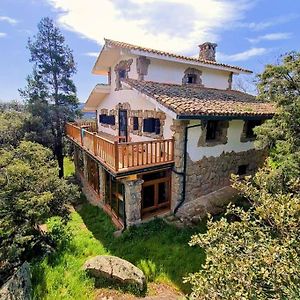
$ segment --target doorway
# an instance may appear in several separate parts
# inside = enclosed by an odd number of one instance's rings
[[[171,187],[171,174],[169,170],[161,171],[152,173],[148,173],[141,176],[144,181],[142,189],[142,217],[152,216],[157,214],[163,211],[170,209]]]
[[[107,205],[110,212],[116,219],[122,222],[124,222],[125,213],[124,198],[124,184],[123,184],[118,180],[106,171],[106,189],[105,204]]]
[[[100,191],[99,178],[99,168],[97,162],[88,156],[87,157],[87,179],[90,185],[94,190],[98,195]]]
[[[128,140],[128,123],[127,110],[124,110],[120,109],[119,112],[119,136],[120,142],[127,142]]]

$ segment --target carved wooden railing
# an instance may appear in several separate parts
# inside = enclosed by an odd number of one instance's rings
[[[70,123],[66,123],[66,133],[69,138],[74,141],[114,172],[121,172],[144,168],[173,162],[174,160],[174,143],[173,139],[166,139],[137,142],[131,142],[121,143],[117,141],[112,141],[98,135],[94,132],[91,132],[85,128],[85,126],[80,127]]]

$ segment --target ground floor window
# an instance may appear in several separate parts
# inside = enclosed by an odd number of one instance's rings
[[[118,219],[124,221],[125,213],[124,214],[125,209],[124,202],[124,185],[110,174],[106,171],[106,189],[105,204],[110,207],[109,208],[114,216]]]
[[[161,172],[148,173],[141,176],[144,181],[142,189],[142,217],[148,216],[170,208],[171,188],[171,175],[170,171],[159,171]]]

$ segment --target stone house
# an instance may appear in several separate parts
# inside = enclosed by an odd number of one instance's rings
[[[181,212],[187,204],[201,202],[201,197],[229,185],[231,173],[243,175],[253,173],[264,160],[264,151],[254,149],[254,135],[253,128],[275,113],[272,104],[261,102],[252,95],[232,90],[232,79],[234,75],[251,73],[251,71],[238,67],[216,62],[215,58],[216,44],[206,43],[200,45],[199,58],[189,57],[105,39],[105,43],[92,70],[93,74],[107,76],[107,84],[97,84],[90,94],[83,110],[96,112],[96,121],[68,123],[66,127],[66,135],[75,145],[74,159],[77,173],[83,183],[84,189],[91,201],[100,206],[107,212],[118,227],[124,227],[139,223],[155,216]]]

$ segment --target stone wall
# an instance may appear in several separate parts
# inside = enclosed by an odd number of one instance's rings
[[[130,226],[141,223],[141,215],[142,193],[142,188],[143,180],[141,179],[127,180],[125,179],[121,181],[124,185],[125,189],[125,204],[126,222],[127,226]]]
[[[205,157],[199,161],[194,162],[188,157],[187,161],[186,186],[186,201],[190,201],[204,195],[226,186],[230,185],[230,177],[232,173],[237,175],[238,171],[238,166],[243,165],[247,165],[247,174],[254,174],[258,167],[262,165],[266,156],[265,151],[252,149],[247,151],[235,153],[235,152],[223,153],[218,157]]]
[[[172,123],[171,130],[173,131],[174,143],[174,158],[175,162],[174,165],[174,169],[172,173],[172,179],[171,200],[171,210],[174,210],[177,205],[182,199],[183,177],[181,173],[183,172],[184,158],[184,144],[185,128],[189,121],[173,120],[173,125]]]

